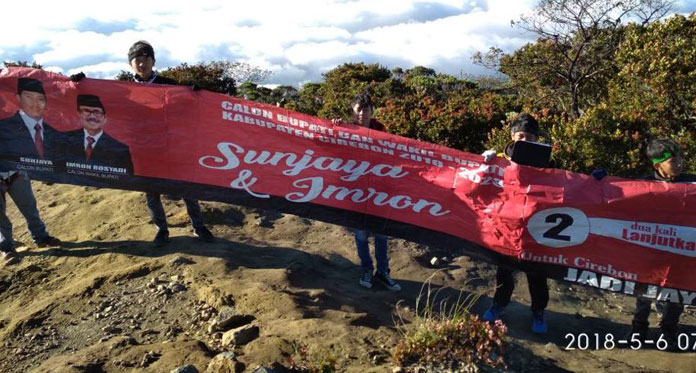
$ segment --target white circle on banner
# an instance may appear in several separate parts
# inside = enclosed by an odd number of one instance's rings
[[[574,208],[564,207],[546,209],[538,212],[531,216],[527,224],[527,229],[537,243],[542,245],[557,248],[572,246],[582,244],[586,239],[589,233],[590,227],[589,220],[583,211]]]

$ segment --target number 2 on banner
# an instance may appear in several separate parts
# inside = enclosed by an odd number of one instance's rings
[[[531,216],[527,224],[527,229],[536,242],[545,246],[553,247],[557,248],[578,245],[584,242],[588,236],[590,227],[588,218],[582,211],[574,208],[564,207],[559,208],[553,208],[540,211]]]

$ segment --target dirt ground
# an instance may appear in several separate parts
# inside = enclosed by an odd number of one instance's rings
[[[340,372],[392,372],[391,353],[400,336],[398,313],[408,322],[412,317],[416,299],[428,278],[441,299],[455,300],[461,291],[482,295],[471,311],[481,313],[488,306],[496,268],[462,255],[395,239],[390,241],[391,274],[404,288],[396,294],[378,286],[366,290],[358,284],[360,273],[352,234],[345,228],[295,216],[217,203],[202,202],[206,222],[218,240],[204,244],[192,236],[183,202],[164,199],[173,242],[163,248],[154,248],[150,242],[156,231],[149,221],[143,193],[33,183],[41,213],[51,234],[65,242],[62,248],[34,248],[24,221],[11,202],[7,211],[15,226],[15,242],[23,258],[19,264],[0,266],[0,372],[123,372],[127,371],[168,372],[189,363],[204,372],[215,355],[232,350],[237,371],[250,371],[277,363],[287,365],[288,357],[299,345],[306,345],[311,359],[335,355]],[[539,337],[530,332],[529,298],[524,276],[518,276],[518,285],[503,319],[509,327],[506,359],[510,371],[696,371],[696,353],[671,353],[653,349],[606,348],[582,350],[577,348],[578,334],[600,335],[602,344],[607,333],[619,340],[627,334],[635,299],[551,281],[551,299],[548,311],[549,334]],[[688,307],[682,318],[684,333],[693,333],[689,343],[696,343],[696,311]],[[230,343],[227,328],[258,328],[247,340]],[[237,315],[229,325],[219,324],[229,313]],[[430,262],[432,257],[447,258],[434,267]],[[656,326],[659,318],[654,311],[650,322]],[[576,350],[566,349],[574,336]]]

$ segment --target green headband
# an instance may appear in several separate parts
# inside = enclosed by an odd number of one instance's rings
[[[672,153],[668,151],[664,151],[662,155],[662,157],[652,158],[651,160],[653,164],[656,164],[661,163],[671,158],[672,157]]]

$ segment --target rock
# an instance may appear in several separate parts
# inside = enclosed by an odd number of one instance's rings
[[[434,257],[430,260],[430,264],[433,266],[437,266],[440,262],[440,259],[436,257]]]
[[[236,371],[238,362],[236,360],[236,355],[232,352],[224,352],[215,356],[210,362],[208,366],[206,371],[212,373],[235,373]]]
[[[169,263],[170,266],[178,266],[185,265],[194,264],[196,263],[192,260],[184,257],[179,256],[171,260]]]
[[[226,330],[232,327],[237,327],[242,325],[247,324],[254,320],[254,317],[250,315],[239,314],[234,308],[230,307],[222,307],[218,314],[210,323],[208,328],[208,332],[212,334],[217,331]]]
[[[224,333],[222,339],[222,345],[225,346],[236,345],[234,346],[243,345],[253,340],[259,336],[259,327],[255,325],[245,325],[235,329],[230,330]]]
[[[254,373],[279,373],[283,372],[283,370],[265,367],[264,366],[260,366],[251,372]]]
[[[170,371],[170,373],[197,373],[199,372],[194,365],[188,364],[190,365],[185,365],[177,368]]]
[[[161,357],[161,354],[153,351],[149,351],[142,358],[139,366],[143,368],[147,367],[156,361]]]
[[[125,336],[119,340],[111,344],[110,349],[113,349],[123,347],[129,345],[136,345],[137,343],[135,339],[133,337],[129,336]]]
[[[560,351],[559,347],[555,344],[552,342],[550,342],[545,345],[545,349],[547,353],[557,352]]]
[[[186,287],[183,285],[179,283],[170,283],[169,288],[171,290],[174,292],[181,292],[186,290]]]

